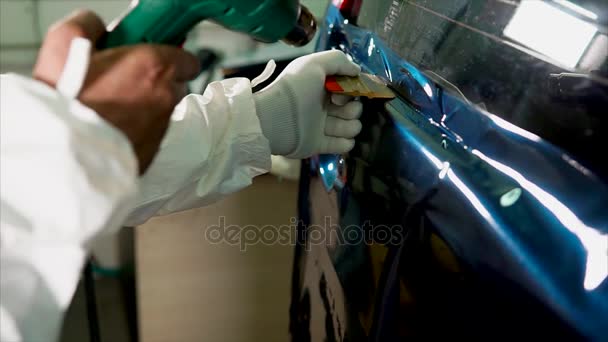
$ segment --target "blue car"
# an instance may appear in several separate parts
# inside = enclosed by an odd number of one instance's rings
[[[290,328],[293,341],[379,341],[464,339],[505,340],[608,340],[608,142],[608,3],[603,0],[487,0],[334,0],[323,19],[317,50],[340,49],[349,55],[366,72],[382,78],[397,96],[391,101],[364,100],[363,130],[353,151],[346,155],[320,155],[303,162],[299,188],[299,228],[294,265]]]

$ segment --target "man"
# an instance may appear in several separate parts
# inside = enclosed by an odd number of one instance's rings
[[[97,51],[92,48],[105,31],[102,21],[92,12],[79,12],[52,26],[44,41],[31,78],[5,74],[1,78],[1,288],[0,325],[2,341],[51,341],[57,338],[63,314],[71,301],[88,248],[99,233],[141,223],[152,216],[205,205],[250,184],[252,178],[269,170],[271,153],[301,159],[319,153],[342,153],[350,150],[360,129],[361,104],[348,98],[327,95],[323,86],[327,74],[356,75],[361,70],[338,50],[298,58],[267,88],[253,95],[248,79],[231,79],[210,84],[203,95],[185,95],[185,84],[199,73],[196,57],[177,48],[154,45],[140,45]]]

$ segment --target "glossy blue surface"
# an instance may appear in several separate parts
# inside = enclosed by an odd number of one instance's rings
[[[400,136],[396,158],[399,162],[399,177],[415,185],[416,197],[421,198],[433,191],[428,200],[431,208],[425,213],[456,254],[475,269],[496,271],[521,286],[548,306],[583,335],[596,340],[606,340],[608,324],[608,186],[562,151],[538,137],[472,104],[459,93],[446,91],[446,85],[440,86],[436,79],[401,59],[374,34],[347,23],[335,7],[330,6],[326,17],[328,32],[322,35],[318,47],[321,51],[332,47],[331,35],[340,34],[339,48],[349,54],[367,72],[375,74],[386,80],[400,96],[386,104],[386,109],[394,121]],[[337,163],[337,156],[323,156],[319,159],[324,184],[329,189],[338,175],[334,172],[327,172],[329,164]]]

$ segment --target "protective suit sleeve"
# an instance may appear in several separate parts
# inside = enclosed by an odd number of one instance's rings
[[[251,184],[253,177],[268,172],[271,166],[271,155],[269,143],[261,130],[251,89],[250,80],[243,78],[234,78],[211,83],[202,95],[191,94],[184,98],[176,108],[173,114],[169,129],[152,164],[140,181],[140,192],[132,213],[125,224],[129,226],[141,224],[151,217],[202,206],[215,202],[224,196],[239,190]]]
[[[1,224],[0,235],[0,288],[0,340],[5,341],[53,341],[57,339],[63,315],[70,302],[79,278],[88,245],[101,232],[119,228],[128,214],[137,188],[137,162],[127,138],[78,101],[40,82],[16,75],[1,75],[0,80],[0,132],[1,148],[0,177]]]

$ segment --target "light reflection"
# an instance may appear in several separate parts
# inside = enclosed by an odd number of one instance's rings
[[[429,83],[425,83],[423,87],[424,90],[427,95],[431,98],[433,97],[433,92],[430,84]]]
[[[608,236],[602,234],[594,228],[586,225],[565,205],[552,195],[524,177],[521,173],[501,163],[486,156],[481,152],[475,149],[471,152],[495,168],[513,179],[524,189],[533,196],[547,209],[570,231],[578,237],[587,251],[586,269],[584,283],[584,288],[588,290],[594,290],[608,275]]]
[[[321,175],[324,175],[325,171],[323,167],[321,167],[319,171]]]
[[[412,135],[403,125],[399,124],[396,127],[401,133],[405,139],[409,140],[413,144],[417,150],[419,150],[436,166],[438,170],[441,170],[443,166],[443,162],[437,157],[433,154],[419,141],[414,137]],[[401,116],[397,116],[398,119]],[[387,109],[392,107],[387,107]]]
[[[111,32],[115,30],[119,23],[121,23],[124,18],[133,10],[139,5],[140,1],[141,0],[132,0],[128,6],[128,8],[116,18],[110,22],[106,28],[108,32]]]
[[[419,148],[428,159],[440,170],[442,169],[444,165],[442,161],[422,146],[419,147]]]
[[[452,182],[461,192],[473,206],[478,213],[489,223],[495,228],[499,227],[496,222],[490,213],[480,200],[468,186],[455,174],[453,170],[449,169],[447,172],[447,176]]]
[[[385,67],[385,71],[387,75],[389,81],[392,82],[393,80],[391,68],[389,61],[386,54],[382,51],[380,51],[380,56],[381,56]]]
[[[520,197],[522,193],[522,192],[521,188],[515,188],[511,190],[502,195],[500,199],[500,205],[503,207],[507,207],[511,206],[517,202],[517,201]]]
[[[492,114],[487,114],[493,122],[500,127],[511,132],[526,138],[535,142],[541,142],[542,140],[540,137],[517,126],[512,124],[509,122],[497,116]]]
[[[595,26],[543,1],[522,1],[503,32],[504,35],[570,68],[575,68],[597,31]]]
[[[446,175],[453,183],[465,196],[474,207],[482,216],[488,222],[495,227],[498,227],[492,216],[479,199],[473,192],[454,172],[450,167],[450,162],[442,162],[435,156],[423,147],[419,148],[431,162],[440,170],[439,176],[442,180]]]
[[[371,38],[370,39],[368,50],[368,56],[370,56],[371,57],[373,52],[375,48],[375,45],[374,40],[375,39]]]
[[[444,179],[450,169],[450,163],[446,161],[446,162],[443,163],[443,166],[439,174],[439,178],[442,179]]]
[[[406,72],[406,74],[409,73],[412,78],[420,85],[431,100],[434,96],[433,92],[433,88],[431,87],[431,83],[428,79],[422,72],[412,65],[406,62],[403,62],[403,68]],[[386,59],[386,55],[384,58]],[[387,69],[390,70],[390,68]]]
[[[333,163],[329,163],[327,166],[328,171],[330,171],[330,172],[334,170],[334,165]]]
[[[573,3],[569,1],[563,0],[553,0],[554,2],[571,10],[577,13],[587,17],[593,20],[597,20],[598,19],[598,15],[593,12],[588,10]]]

